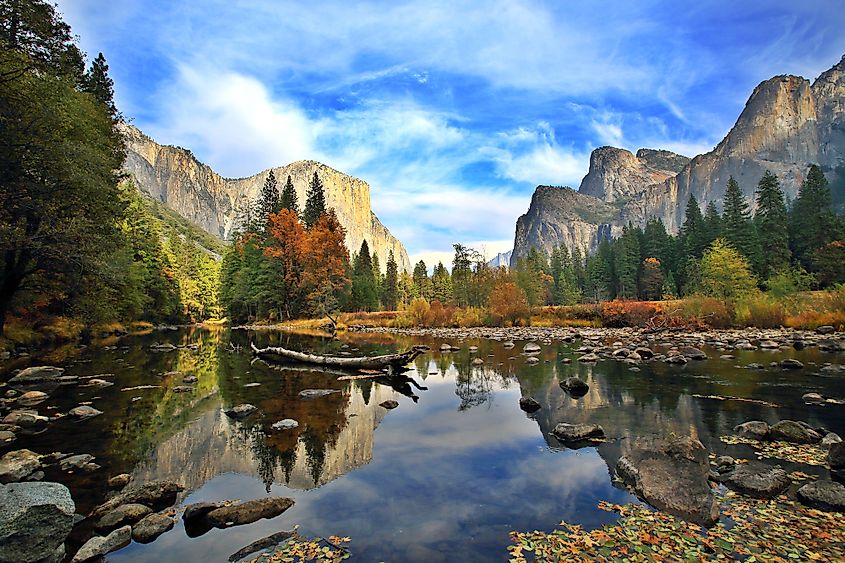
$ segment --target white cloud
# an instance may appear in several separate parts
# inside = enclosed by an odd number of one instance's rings
[[[510,251],[513,247],[513,238],[504,240],[462,241],[455,241],[480,252],[486,262],[492,259],[498,254]],[[410,257],[412,265],[422,259],[426,264],[431,274],[434,266],[441,261],[445,266],[451,270],[451,264],[455,252],[451,250],[448,251],[439,249],[422,250],[411,255]]]

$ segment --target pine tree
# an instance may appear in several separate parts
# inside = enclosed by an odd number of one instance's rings
[[[594,302],[599,302],[612,297],[613,291],[613,251],[609,241],[605,239],[600,242],[596,253],[588,258],[586,267],[587,275],[586,285],[587,289],[586,293],[589,299]]]
[[[297,195],[290,175],[288,175],[287,180],[282,190],[279,204],[279,208],[288,209],[298,216],[300,216]]]
[[[684,242],[685,258],[700,258],[707,246],[706,235],[703,217],[697,200],[691,193],[685,211],[685,220],[681,228],[681,237]]]
[[[721,237],[722,229],[722,218],[717,210],[715,202],[711,200],[708,204],[704,216],[704,230],[705,234],[704,239],[708,246],[717,238]]]
[[[826,179],[818,166],[812,165],[808,171],[807,177],[800,189],[799,193],[793,204],[790,216],[790,245],[796,258],[808,269],[813,268],[813,259],[815,252],[841,236],[841,224],[833,212],[831,192]]]
[[[759,270],[762,278],[767,279],[776,273],[784,270],[789,267],[791,255],[789,247],[789,227],[788,214],[784,199],[784,195],[776,176],[767,170],[760,180],[756,192],[756,208],[755,221],[758,233],[765,237],[765,252],[760,252],[760,265]]]
[[[302,217],[307,229],[314,225],[320,216],[326,212],[326,205],[323,185],[316,171],[315,171],[308,187],[305,208]]]
[[[271,169],[268,174],[262,187],[257,204],[258,216],[258,220],[264,227],[270,214],[278,212],[281,209],[279,192],[276,178],[272,169]]]
[[[582,295],[586,288],[586,281],[587,277],[583,255],[577,245],[573,249],[572,254],[573,270],[577,288]]]
[[[85,91],[91,94],[102,104],[106,107],[112,118],[117,118],[117,109],[114,103],[114,83],[108,73],[109,67],[102,52],[100,52],[89,68],[83,79],[83,86]]]
[[[622,235],[613,246],[614,269],[616,274],[616,297],[623,299],[637,298],[639,266],[641,262],[639,242],[636,229],[630,223],[623,227]]]
[[[367,241],[363,240],[359,251],[355,258],[353,267],[351,304],[353,309],[359,311],[375,311],[378,305],[378,297],[374,275],[372,260]]]
[[[382,304],[386,310],[392,311],[397,309],[399,298],[399,284],[398,267],[394,257],[393,250],[390,250],[386,267],[386,272],[382,290]]]
[[[432,300],[432,280],[429,279],[427,267],[424,261],[420,260],[414,267],[412,279],[413,279],[413,297],[417,297],[422,298],[428,301]]]
[[[752,221],[748,204],[740,188],[734,178],[730,177],[727,184],[724,202],[723,229],[723,240],[744,256],[752,266],[759,262],[760,254],[754,225]]]
[[[430,281],[431,289],[431,299],[440,301],[442,303],[449,303],[453,300],[452,282],[451,275],[442,262],[438,262],[433,271],[432,277]]]
[[[657,219],[650,219],[646,224],[644,231],[642,254],[647,258],[651,257],[657,259],[661,264],[665,272],[671,269],[670,263],[673,253],[673,242],[668,234],[662,219]]]

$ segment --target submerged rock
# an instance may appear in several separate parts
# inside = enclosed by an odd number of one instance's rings
[[[203,517],[203,521],[210,526],[220,528],[249,524],[265,518],[274,518],[294,505],[294,500],[286,497],[265,497],[217,508],[209,512]]]
[[[587,394],[589,390],[589,385],[577,377],[569,377],[560,383],[560,387],[569,393],[572,397],[579,398]]]
[[[8,381],[9,386],[17,389],[26,388],[30,389],[35,388],[56,388],[59,384],[59,379],[65,371],[63,368],[52,366],[34,366],[22,370]]]
[[[228,409],[224,410],[224,413],[228,416],[232,418],[238,419],[245,418],[249,416],[258,410],[254,405],[250,404],[240,404]]]
[[[685,347],[681,350],[681,354],[685,357],[689,359],[699,361],[706,360],[708,357],[706,353],[701,350],[697,348],[691,347]]]
[[[64,550],[63,545],[73,526],[75,506],[68,489],[63,484],[46,482],[0,485],[0,561],[24,561],[61,560],[62,557],[55,558],[57,554],[63,554]]]
[[[825,511],[845,512],[845,485],[831,481],[814,481],[799,488],[797,492],[797,496],[800,502],[814,508]]]
[[[780,365],[781,369],[794,370],[803,369],[805,364],[796,359],[788,358],[781,360]]]
[[[340,393],[340,391],[335,389],[306,389],[299,392],[299,397],[305,399],[310,399],[323,397],[337,393]]]
[[[551,433],[560,441],[569,447],[582,443],[594,442],[604,440],[606,436],[602,426],[595,424],[580,424],[558,423]]]
[[[529,413],[533,413],[542,408],[540,403],[532,397],[521,397],[519,400],[519,405],[522,410]]]
[[[103,414],[103,412],[90,406],[85,405],[75,407],[68,412],[69,416],[80,421],[95,417]]]
[[[143,485],[121,492],[96,508],[91,514],[92,517],[100,517],[121,505],[132,503],[142,504],[156,510],[160,510],[174,504],[178,493],[185,489],[180,484],[168,481],[152,481]]]
[[[171,515],[159,513],[154,513],[146,516],[138,522],[132,528],[132,539],[137,542],[144,544],[152,542],[161,535],[174,527],[175,523],[175,519]]]
[[[757,462],[752,462],[745,464],[740,464],[724,475],[722,481],[728,488],[745,495],[762,499],[770,499],[779,495],[790,486],[791,480],[786,472],[779,467],[773,467]]]
[[[9,413],[2,421],[3,424],[16,426],[28,432],[38,432],[45,429],[50,419],[44,416],[39,415],[36,410],[26,409],[16,409]]]
[[[776,440],[800,444],[812,444],[821,442],[822,436],[808,425],[804,423],[790,420],[783,420],[771,426],[769,436],[771,440]]]
[[[622,482],[641,498],[657,509],[696,523],[709,526],[715,524],[719,517],[719,506],[708,484],[709,471],[708,454],[701,442],[689,437],[671,439],[643,438],[636,440],[630,453],[623,456],[616,465],[616,473]]]
[[[114,530],[106,536],[95,536],[89,539],[80,549],[72,559],[70,563],[80,563],[92,560],[97,559],[111,552],[121,549],[129,544],[131,540],[131,527],[127,525]]]
[[[133,524],[152,513],[152,509],[144,505],[136,503],[130,503],[122,505],[107,513],[95,523],[95,530],[107,532],[127,524]]]

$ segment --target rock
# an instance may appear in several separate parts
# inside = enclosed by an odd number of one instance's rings
[[[604,440],[606,437],[604,430],[600,425],[592,424],[578,424],[558,423],[551,433],[561,442],[568,446],[582,442],[592,442]]]
[[[705,360],[709,357],[703,351],[697,348],[691,347],[685,347],[681,350],[681,354],[685,357],[692,360],[696,360],[698,361]]]
[[[245,418],[249,416],[258,410],[254,405],[250,404],[240,404],[228,409],[224,410],[224,413],[228,416],[232,418],[239,419]]]
[[[47,393],[40,391],[29,391],[22,394],[17,400],[17,404],[25,407],[34,406],[40,403],[50,397]]]
[[[59,462],[60,468],[64,471],[80,470],[86,472],[90,472],[100,468],[99,464],[92,463],[95,458],[89,454],[79,454],[64,458]]]
[[[541,351],[541,347],[537,344],[532,342],[528,342],[523,348],[523,353],[530,354],[538,353]]]
[[[129,483],[130,479],[130,475],[125,473],[114,476],[108,479],[107,483],[110,488],[115,489],[121,489]]]
[[[827,432],[819,444],[824,447],[830,448],[833,444],[842,442],[842,438],[837,434],[832,432]]]
[[[193,384],[198,382],[198,380],[197,376],[192,375],[188,375],[188,376],[183,377],[182,382],[186,384]]]
[[[485,361],[481,358],[474,358],[471,363],[474,366],[480,366],[484,365]]]
[[[192,386],[179,385],[181,386],[175,386],[171,389],[173,393],[191,393],[195,391],[195,388]]]
[[[780,345],[776,342],[769,340],[763,340],[765,341],[760,341],[758,345],[762,349],[779,349]]]
[[[175,519],[170,515],[159,513],[153,513],[145,517],[132,527],[132,539],[139,543],[145,544],[153,541],[161,535],[174,527],[175,523]]]
[[[92,517],[98,518],[123,504],[136,503],[143,504],[155,510],[160,510],[174,504],[178,493],[184,489],[180,484],[168,481],[152,481],[143,485],[123,491],[99,506],[91,513]]]
[[[757,462],[737,465],[729,472],[723,476],[722,481],[728,488],[745,495],[762,499],[770,499],[779,495],[790,486],[791,480],[786,472],[779,467],[773,467]]]
[[[67,487],[58,483],[44,482],[31,482],[0,485],[0,561],[36,561],[47,560],[60,561],[63,556],[55,560],[55,555],[60,550],[63,555],[63,545],[73,526],[75,506]]]
[[[832,326],[828,325],[824,325],[816,328],[816,332],[821,335],[827,335],[832,334],[835,332],[835,328]]]
[[[531,397],[521,397],[519,400],[520,409],[526,412],[531,413],[535,412],[543,407],[538,401]]]
[[[298,427],[299,423],[295,420],[291,419],[283,419],[272,424],[270,428],[277,431],[293,429]]]
[[[832,470],[838,470],[845,469],[845,442],[839,442],[831,443],[828,453],[828,459],[829,465]]]
[[[525,359],[526,364],[530,365],[534,365],[538,364],[540,361],[539,357],[534,356],[530,356]]]
[[[503,342],[503,347],[507,349],[513,348],[515,346],[514,342],[510,341],[507,341]]]
[[[4,424],[17,426],[27,431],[34,432],[38,432],[45,429],[49,421],[49,418],[39,415],[37,411],[28,409],[16,409],[6,415],[2,422]]]
[[[70,563],[80,563],[96,559],[114,551],[121,549],[129,544],[131,540],[131,527],[127,525],[114,530],[106,536],[95,536],[89,539],[80,549],[72,559]]]
[[[447,343],[442,343],[438,349],[442,352],[451,352],[453,348],[451,344]]]
[[[68,415],[80,421],[95,417],[103,414],[103,412],[92,407],[87,405],[84,405],[75,407],[69,411],[68,410]]]
[[[261,383],[257,382],[251,382],[244,385],[245,388],[252,388],[256,387],[261,386]]]
[[[114,383],[98,378],[94,378],[89,380],[85,386],[102,388],[107,387],[114,385]]]
[[[397,401],[393,400],[387,400],[382,402],[379,406],[383,407],[383,408],[391,410],[396,408],[400,405]]]
[[[330,395],[337,393],[340,393],[340,391],[335,389],[306,389],[299,392],[299,397],[305,399],[311,399],[324,397]]]
[[[798,360],[792,358],[782,359],[779,365],[782,369],[793,370],[804,369],[804,364]]]
[[[802,399],[805,403],[810,404],[824,404],[825,400],[823,396],[817,393],[812,392],[802,395]]]
[[[576,377],[569,377],[560,383],[560,387],[567,391],[572,397],[579,398],[587,394],[589,390],[589,385],[583,381]]]
[[[736,465],[736,461],[733,457],[729,456],[721,456],[715,459],[715,464],[720,472],[723,471],[729,470]]]
[[[637,495],[657,509],[696,523],[709,526],[715,524],[719,517],[719,506],[708,484],[709,468],[707,451],[699,441],[689,437],[671,439],[643,438],[636,440],[630,453],[622,456],[616,466],[616,474],[626,486],[633,490]]]
[[[664,362],[670,364],[684,365],[689,361],[687,357],[683,355],[679,354],[668,355],[664,360]]]
[[[207,513],[202,520],[211,527],[223,528],[240,525],[249,524],[265,518],[274,518],[288,509],[295,503],[293,499],[282,497],[264,497],[214,509]]]
[[[9,386],[18,389],[32,387],[39,387],[47,383],[47,387],[54,386],[58,386],[58,379],[65,371],[63,368],[51,366],[33,366],[25,369],[21,371],[8,381]]]
[[[10,444],[16,440],[16,436],[15,433],[7,430],[0,430],[0,448]]]
[[[203,502],[191,504],[186,506],[182,518],[187,523],[192,522],[200,519],[213,510],[225,506],[225,504],[221,502]]]
[[[580,362],[596,362],[600,359],[598,355],[594,353],[588,353],[579,357],[578,360]]]
[[[825,511],[845,512],[845,485],[831,481],[813,481],[799,488],[797,492],[797,496],[799,501],[813,508]]]
[[[478,347],[473,345],[468,347],[468,351],[471,353],[475,353],[478,351]]]
[[[0,458],[0,483],[10,483],[20,481],[41,468],[40,456],[28,449],[23,449],[8,452]]]
[[[822,340],[817,343],[819,350],[827,352],[837,352],[845,350],[845,346],[844,346],[842,341],[831,339],[826,340]]]
[[[760,421],[749,421],[736,426],[735,426],[733,430],[738,436],[758,440],[764,440],[768,439],[770,431],[770,427],[766,422]]]
[[[650,348],[644,347],[638,347],[633,351],[642,357],[641,358],[648,360],[654,356],[654,352]]]
[[[750,363],[743,366],[747,369],[763,369],[766,367],[762,364],[758,363]]]
[[[819,443],[823,437],[820,434],[806,425],[795,421],[787,420],[782,420],[770,427],[769,439],[776,441],[783,441],[800,444],[808,444]]]
[[[144,505],[136,503],[128,503],[120,506],[102,516],[95,524],[95,530],[108,532],[116,528],[129,524],[131,525],[152,513],[152,509]]]

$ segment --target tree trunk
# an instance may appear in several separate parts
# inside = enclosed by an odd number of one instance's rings
[[[260,349],[250,344],[254,354],[264,359],[273,356],[298,362],[344,369],[380,369],[388,367],[396,369],[403,367],[428,350],[428,346],[416,346],[404,353],[367,357],[344,357],[324,356],[305,353],[278,347],[269,347]]]

